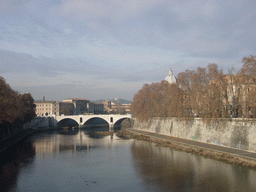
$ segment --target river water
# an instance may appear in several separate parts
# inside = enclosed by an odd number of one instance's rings
[[[159,147],[153,143],[131,139],[127,140],[118,137],[114,134],[113,136],[98,136],[87,130],[80,131],[58,132],[49,132],[39,133],[25,140],[8,151],[8,153],[1,154],[0,175],[0,191],[15,191],[19,192],[28,191],[109,191],[197,191],[256,191],[256,170],[240,167],[235,165],[227,164],[188,153],[175,151],[169,148]]]

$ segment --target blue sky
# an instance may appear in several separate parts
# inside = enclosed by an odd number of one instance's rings
[[[51,0],[0,0],[0,76],[4,77],[11,87],[21,93],[30,92],[36,100],[45,96],[47,100],[60,100],[72,97],[78,97],[92,100],[99,99],[113,98],[117,97],[132,100],[134,94],[146,83],[159,82],[167,76],[171,67],[175,75],[187,69],[194,69],[198,67],[206,67],[208,63],[217,63],[225,72],[233,66],[237,71],[242,65],[241,61],[244,56],[255,55],[256,51],[256,4],[255,0],[225,1],[202,1],[196,0],[192,1],[184,0],[175,1],[157,0]]]

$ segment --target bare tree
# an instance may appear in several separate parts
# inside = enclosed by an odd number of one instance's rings
[[[256,101],[255,97],[256,93],[256,57],[251,55],[250,57],[243,57],[243,65],[236,76],[234,73],[234,67],[228,69],[228,74],[224,75],[222,70],[219,69],[217,64],[213,63],[209,64],[206,68],[199,67],[195,70],[187,70],[178,74],[177,79],[177,84],[170,85],[165,80],[160,83],[145,84],[135,95],[131,106],[132,114],[135,117],[143,121],[147,121],[154,117],[164,118],[169,117],[189,118],[198,117],[212,119],[241,116],[250,117],[256,117]]]
[[[239,75],[243,75],[256,76],[256,56],[251,55],[248,57],[244,57],[242,61],[243,65],[241,69],[240,69],[238,73]]]

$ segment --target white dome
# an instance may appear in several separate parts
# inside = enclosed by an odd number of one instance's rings
[[[170,68],[169,74],[170,75],[166,76],[165,80],[169,82],[170,84],[174,84],[175,83],[176,85],[177,81],[176,78],[173,74],[173,72]]]

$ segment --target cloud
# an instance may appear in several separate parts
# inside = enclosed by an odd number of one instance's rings
[[[45,95],[47,100],[61,100],[66,98],[79,97],[88,99],[92,100],[101,99],[112,98],[117,97],[126,99],[131,100],[134,94],[141,88],[144,83],[132,82],[120,82],[116,79],[114,80],[105,82],[103,85],[94,86],[90,84],[76,84],[78,83],[70,84],[47,85],[27,86],[12,86],[13,89],[18,91],[21,93],[25,93],[30,92],[35,100],[39,100]]]
[[[152,63],[141,63],[140,66],[121,67],[110,67],[102,65],[94,65],[80,59],[65,58],[59,59],[27,54],[18,53],[0,50],[0,65],[1,73],[5,74],[5,76],[9,78],[13,85],[20,86],[23,84],[30,86],[61,84],[70,84],[74,83],[81,84],[90,84],[94,86],[98,85],[102,86],[105,80],[110,81],[115,80],[119,82],[141,82],[150,80],[156,80],[162,75],[158,71],[169,67],[169,66]]]
[[[34,72],[42,76],[53,77],[54,77],[62,73],[68,73],[66,72],[77,73],[92,74],[97,72],[97,67],[94,66],[89,64],[84,61],[77,59],[71,59],[65,58],[59,59],[51,58],[43,56],[34,56],[30,54],[17,53],[8,51],[0,50],[0,66],[2,70],[2,71],[10,73],[23,73],[27,74],[33,72]]]
[[[108,22],[110,21],[114,24],[118,24],[124,20],[128,20],[136,17],[136,15],[140,14],[145,10],[149,9],[156,5],[160,1],[152,0],[148,0],[134,1],[136,0],[128,1],[116,1],[118,0],[111,1],[105,0],[101,1],[79,0],[68,0],[63,3],[60,9],[60,14],[67,16],[72,16],[80,19],[84,19],[92,21],[99,20],[104,26],[104,21]]]
[[[256,28],[255,21],[255,1],[209,1],[199,0],[195,1],[137,0],[126,1],[108,0],[97,1],[81,0],[35,0],[31,1],[27,0],[17,1],[1,0],[0,5],[0,65],[1,73],[14,85],[21,86],[33,86],[76,85],[82,86],[89,84],[95,93],[105,86],[114,93],[114,84],[118,90],[122,90],[121,86],[135,86],[154,81],[160,81],[167,75],[169,68],[173,68],[175,74],[188,69],[195,69],[200,64],[203,68],[209,63],[216,63],[225,69],[232,65],[236,67],[241,66],[241,58],[255,53],[255,32]],[[67,87],[71,91],[76,91]]]
[[[23,20],[19,26],[17,22],[12,26],[7,25],[0,36],[0,38],[12,37],[11,41],[20,42],[20,44],[29,46],[42,47],[47,56],[51,56],[46,49],[52,49],[52,54],[61,55],[57,49],[74,48],[76,53],[81,52],[81,40],[83,37],[101,40],[114,39],[125,45],[142,46],[152,46],[166,49],[182,53],[194,57],[214,58],[215,57],[234,57],[240,53],[249,52],[245,49],[255,50],[255,44],[249,39],[253,39],[255,28],[255,7],[244,1],[237,2],[197,1],[167,1],[161,0],[157,1],[153,0],[148,1],[144,0],[138,1],[110,1],[68,0],[51,3],[48,1],[43,2],[37,1],[28,1],[22,5],[25,16],[21,16],[27,23]],[[41,50],[37,48],[37,53]],[[31,10],[28,8],[35,7]]]

